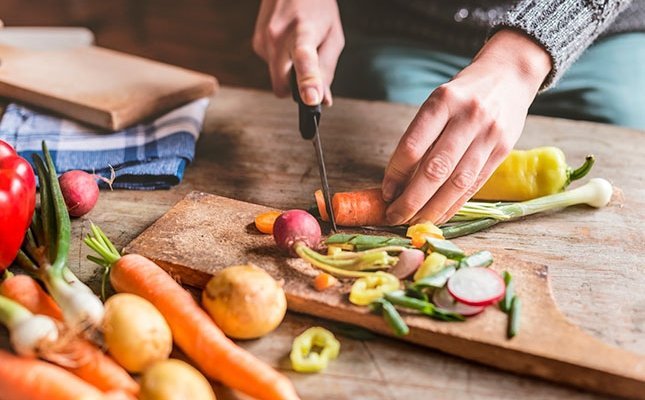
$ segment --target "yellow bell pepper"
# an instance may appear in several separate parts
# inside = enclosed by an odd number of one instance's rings
[[[388,291],[398,290],[400,286],[398,278],[391,274],[379,271],[374,273],[371,275],[357,279],[352,286],[349,298],[350,302],[356,305],[363,306],[368,305],[374,301],[379,299]]]
[[[560,192],[566,189],[570,182],[584,177],[592,168],[594,161],[594,157],[590,155],[586,157],[585,163],[579,168],[574,170],[566,164],[564,152],[556,147],[541,147],[528,150],[513,150],[499,166],[489,179],[473,198],[479,200],[523,201]]]
[[[295,338],[293,342],[290,357],[292,368],[298,372],[319,372],[327,367],[329,360],[337,358],[340,350],[340,343],[329,330],[319,327],[311,327]],[[320,349],[317,353],[314,348]]]

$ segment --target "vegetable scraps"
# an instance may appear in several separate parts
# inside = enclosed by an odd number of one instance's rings
[[[15,258],[21,246],[26,232],[29,227],[36,204],[36,185],[34,173],[29,163],[24,159],[18,156],[14,149],[7,143],[0,139],[0,239],[0,272],[7,268]]]
[[[121,256],[114,246],[100,229],[92,224],[90,233],[84,242],[100,256],[91,258],[109,271],[110,282],[117,292],[135,294],[149,301],[161,312],[171,329],[174,341],[196,364],[206,375],[242,392],[261,400],[295,400],[299,398],[289,379],[228,339],[208,315],[195,301],[190,294],[159,266],[150,260],[140,255],[132,254]]]
[[[319,372],[325,369],[328,365],[329,361],[337,358],[340,351],[340,343],[331,332],[324,328],[320,327],[310,327],[294,339],[290,356],[291,363],[294,371],[311,373],[312,372]]]
[[[560,192],[566,189],[571,182],[583,178],[591,169],[595,160],[593,155],[587,156],[583,165],[574,170],[566,164],[565,156],[561,149],[554,147],[540,147],[528,150],[513,150],[499,166],[484,185],[472,198],[480,200],[515,201],[524,201]]]
[[[65,322],[73,332],[99,330],[104,314],[104,308],[102,303],[89,287],[79,280],[66,265],[70,243],[71,223],[51,156],[44,141],[42,145],[44,160],[37,154],[33,154],[40,184],[40,209],[36,212],[26,236],[24,244],[16,259],[16,263],[26,269],[36,273],[45,284],[49,292],[61,308]]]
[[[248,264],[225,268],[210,279],[202,293],[202,304],[219,328],[229,337],[240,339],[247,339],[258,338],[267,334],[277,328],[284,318],[287,308],[286,296],[280,284],[264,270],[254,265]]]

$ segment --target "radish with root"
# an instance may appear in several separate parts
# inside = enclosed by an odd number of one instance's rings
[[[88,213],[94,208],[99,196],[99,187],[97,183],[97,179],[105,182],[111,187],[115,178],[114,171],[112,168],[112,177],[108,179],[95,174],[90,174],[81,170],[73,170],[63,173],[59,178],[59,182],[64,200],[70,216],[75,217],[80,217]]]

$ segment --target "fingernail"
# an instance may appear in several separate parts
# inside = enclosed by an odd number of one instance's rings
[[[386,202],[389,202],[393,200],[395,188],[395,184],[392,182],[387,181],[383,186],[382,192],[383,198]]]
[[[310,88],[305,89],[304,96],[304,102],[309,105],[317,105],[320,103],[318,91],[314,88],[310,87]]]
[[[404,218],[399,214],[394,212],[390,213],[387,213],[386,216],[387,222],[391,225],[398,225],[403,223],[404,222]]]

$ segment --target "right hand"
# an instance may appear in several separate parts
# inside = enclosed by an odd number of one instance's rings
[[[290,96],[289,75],[291,68],[295,68],[300,96],[307,105],[316,105],[322,103],[331,105],[332,97],[330,88],[339,56],[344,46],[344,37],[336,0],[262,0],[253,37],[253,50],[268,63],[274,93],[279,97]]]

